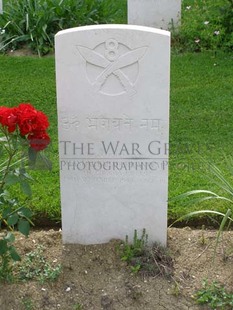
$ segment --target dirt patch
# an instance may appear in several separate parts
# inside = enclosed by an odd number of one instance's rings
[[[7,56],[18,57],[24,56],[37,57],[39,56],[37,52],[33,51],[29,48],[25,46],[25,47],[20,48],[15,50],[8,50],[6,53]],[[50,51],[52,52],[48,52],[46,55],[42,55],[43,57],[54,56],[54,51]]]
[[[26,47],[25,47],[18,49],[14,50],[10,50],[5,53],[9,56],[21,57],[22,56],[38,56],[38,55],[32,52],[32,50]]]
[[[201,281],[205,278],[222,282],[228,288],[232,290],[233,284],[233,232],[225,232],[223,240],[218,248],[214,265],[213,262],[213,255],[216,235],[216,231],[210,231],[192,230],[188,228],[179,229],[175,228],[168,230],[168,246],[174,262],[174,281],[161,277],[153,277],[137,274],[132,274],[126,263],[121,261],[119,253],[121,241],[113,240],[106,244],[86,246],[80,245],[62,245],[61,232],[52,230],[32,232],[28,240],[17,234],[18,247],[21,254],[36,250],[40,244],[44,249],[43,256],[52,264],[62,264],[62,272],[55,282],[46,282],[42,284],[37,281],[29,281],[0,285],[0,298],[1,310],[49,309],[76,310],[82,309],[93,310],[103,309],[107,310],[140,309],[157,310],[172,309],[186,310],[205,309],[196,305],[192,297],[197,288],[201,288]]]

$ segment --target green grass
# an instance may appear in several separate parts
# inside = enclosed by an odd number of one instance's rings
[[[21,102],[31,102],[36,108],[41,110],[47,114],[49,118],[50,124],[49,134],[51,135],[52,144],[46,152],[50,159],[52,160],[53,168],[52,172],[48,171],[40,171],[36,172],[32,171],[31,174],[35,180],[34,184],[32,185],[33,193],[33,198],[31,204],[32,209],[37,213],[42,213],[53,219],[60,219],[59,167],[58,167],[57,126],[56,98],[55,79],[55,70],[54,57],[41,59],[29,57],[27,58],[24,57],[14,58],[2,56],[0,59],[0,65],[1,69],[0,74],[0,82],[1,80],[0,90],[1,96],[0,101],[0,105],[5,105],[9,106],[16,105]]]
[[[233,77],[232,73],[233,65],[233,59],[231,54],[204,52],[206,53],[172,55],[171,78],[170,136],[169,197],[173,197],[184,192],[195,189],[208,189],[218,192],[217,186],[212,186],[210,182],[205,176],[206,172],[202,167],[197,153],[198,145],[200,148],[200,155],[214,162],[223,172],[225,167],[224,158],[224,153],[228,155],[232,154],[233,126],[232,100],[233,96]],[[0,56],[0,94],[0,105],[16,105],[21,102],[31,102],[36,108],[41,110],[48,115],[50,122],[49,132],[52,139],[52,145],[47,152],[53,164],[53,171],[31,171],[35,181],[33,185],[33,198],[31,206],[35,214],[45,214],[51,219],[60,220],[59,164],[58,158],[57,115],[56,107],[55,70],[54,57],[50,57],[41,59],[29,57],[14,57]],[[194,210],[194,207],[188,207],[172,201],[169,206],[169,217],[175,218]],[[209,208],[223,211],[227,211],[227,204],[216,202],[209,203]],[[187,144],[191,145],[191,149],[187,151]]]
[[[233,63],[233,57],[229,54],[207,52],[199,54],[174,55],[172,59],[171,80],[171,87],[170,148],[169,196],[173,197],[179,194],[190,190],[199,189],[206,189],[218,191],[217,187],[212,185],[206,177],[206,174],[210,175],[203,165],[199,158],[199,154],[214,163],[223,171],[226,165],[224,161],[224,154],[228,155],[232,154],[232,146],[233,131],[232,125],[233,121],[232,106],[233,91],[232,89],[233,77],[232,73]],[[189,207],[185,207],[175,203],[170,204],[169,215],[173,217],[191,211]],[[222,206],[222,202],[213,202],[208,206],[212,209],[226,211],[228,206]],[[185,146],[190,145],[190,150]]]

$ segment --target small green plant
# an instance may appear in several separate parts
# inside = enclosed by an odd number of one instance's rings
[[[197,292],[195,296],[198,303],[204,305],[204,304],[208,305],[211,309],[216,309],[229,310],[233,309],[233,293],[228,293],[223,286],[219,283],[215,281],[209,284],[207,280],[204,280],[202,285],[202,289],[201,289]]]
[[[73,306],[73,310],[82,310],[83,308],[82,304],[78,303]]]
[[[201,245],[205,245],[206,243],[205,232],[204,234],[205,230],[205,225],[202,225],[201,236],[200,241]]]
[[[132,244],[129,243],[128,236],[126,236],[126,240],[123,245],[122,253],[121,258],[122,260],[127,262],[131,269],[132,273],[136,273],[140,272],[144,274],[144,275],[153,276],[161,275],[167,277],[171,277],[173,273],[173,262],[171,257],[166,248],[156,243],[152,244],[153,245],[148,245],[148,236],[145,229],[143,229],[141,239],[138,236],[137,230],[134,231],[134,236]]]
[[[143,229],[141,238],[138,238],[138,233],[136,229],[134,232],[133,243],[131,244],[129,243],[128,236],[126,236],[126,240],[125,241],[121,258],[122,260],[127,262],[127,263],[131,264],[131,269],[133,273],[137,273],[140,269],[141,268],[140,259],[144,254],[145,253],[148,241],[148,236],[145,229]]]
[[[177,281],[173,279],[173,282],[171,291],[172,295],[175,295],[173,296],[178,297],[181,293],[181,289],[180,285]]]
[[[20,280],[37,280],[42,283],[43,283],[47,280],[51,281],[55,281],[57,279],[61,272],[61,265],[53,266],[49,263],[48,263],[43,255],[44,247],[42,246],[38,246],[36,250],[32,251],[27,254],[26,255],[24,260],[18,268],[18,275]]]
[[[24,299],[23,297],[22,303],[24,307],[25,310],[33,310],[34,308],[33,303],[31,298],[27,297],[25,297]]]

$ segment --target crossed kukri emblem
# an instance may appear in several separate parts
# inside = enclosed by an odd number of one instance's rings
[[[103,86],[108,79],[112,74],[117,77],[120,82],[122,86],[124,91],[132,95],[135,91],[134,87],[135,81],[132,81],[130,77],[124,72],[123,73],[123,68],[127,67],[131,65],[137,64],[141,58],[146,54],[147,47],[143,47],[137,48],[133,50],[128,49],[125,53],[120,53],[119,48],[119,43],[114,39],[109,39],[103,43],[105,45],[105,49],[103,53],[98,52],[95,50],[82,46],[77,46],[79,52],[86,62],[92,65],[97,66],[104,69],[100,73],[96,78],[92,84],[96,92],[100,91]]]

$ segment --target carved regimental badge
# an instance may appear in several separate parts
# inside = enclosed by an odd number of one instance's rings
[[[143,47],[132,49],[114,39],[111,38],[91,49],[83,46],[76,46],[79,52],[86,62],[86,70],[87,78],[90,83],[94,87],[96,91],[104,94],[113,96],[120,95],[126,92],[131,95],[136,92],[134,88],[139,72],[139,60],[146,54],[147,47]]]

